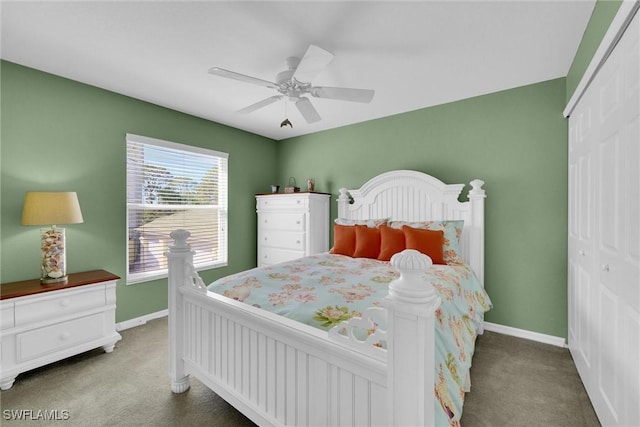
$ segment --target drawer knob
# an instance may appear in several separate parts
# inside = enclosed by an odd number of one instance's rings
[[[264,239],[266,242],[268,240],[266,236]]]
[[[581,256],[585,256],[586,254],[587,253],[583,250],[580,250],[579,253]]]
[[[68,340],[71,336],[71,333],[69,332],[65,332],[60,335],[60,339],[64,341],[64,340]]]
[[[297,240],[296,243],[299,244],[300,244],[300,240]]]
[[[610,270],[610,266],[608,264],[604,264],[603,266],[602,264],[602,271],[607,272],[611,271]]]
[[[301,202],[301,200],[297,200],[297,204],[300,204]]]
[[[300,225],[298,224],[302,223],[298,220],[297,222],[296,220],[296,224]]]

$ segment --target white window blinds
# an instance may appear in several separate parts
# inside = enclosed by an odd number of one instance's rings
[[[227,198],[228,154],[211,150],[135,135],[127,134],[127,192],[128,270],[127,283],[134,283],[167,276],[167,261],[165,254],[172,241],[170,234],[174,229],[186,229],[192,234],[188,241],[195,252],[194,261],[196,268],[222,266],[227,264]]]

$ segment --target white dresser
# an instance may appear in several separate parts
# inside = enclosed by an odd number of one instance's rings
[[[329,251],[329,208],[330,194],[311,192],[299,192],[297,193],[256,195],[256,202],[258,221],[258,266],[274,264],[318,253]]]
[[[11,388],[16,377],[21,373],[101,346],[108,353],[114,350],[115,343],[122,338],[115,330],[116,282],[119,277],[103,270],[98,270],[81,273],[70,274],[67,283],[61,284],[41,285],[39,279],[1,284],[0,319],[0,342],[1,370],[0,389],[5,390]]]

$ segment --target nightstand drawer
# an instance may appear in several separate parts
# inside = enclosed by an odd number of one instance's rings
[[[259,243],[266,247],[272,247],[304,251],[305,247],[305,233],[299,232],[266,231],[264,231],[261,235]]]
[[[17,335],[17,361],[21,362],[32,359],[68,348],[97,339],[103,336],[103,314],[97,314],[90,316],[76,319],[23,333]]]
[[[42,320],[47,320],[69,314],[77,313],[87,309],[105,307],[106,301],[105,288],[103,284],[98,286],[80,290],[67,290],[54,293],[49,293],[42,296],[21,301],[15,301],[15,325],[19,326]]]
[[[273,230],[296,231],[305,231],[305,213],[295,214],[282,214],[264,213],[259,216],[260,227],[264,230]]]
[[[297,209],[297,208],[306,210],[308,207],[308,197],[301,195],[286,195],[284,196],[281,195],[277,196],[258,197],[257,208],[259,211],[274,210],[284,210],[291,211]]]

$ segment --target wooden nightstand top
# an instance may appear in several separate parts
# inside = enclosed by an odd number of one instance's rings
[[[22,281],[7,283],[0,285],[0,300],[7,299],[70,288],[96,283],[121,279],[120,277],[104,270],[96,270],[91,271],[69,274],[67,283],[40,284],[40,279],[34,279]]]

